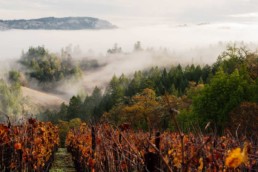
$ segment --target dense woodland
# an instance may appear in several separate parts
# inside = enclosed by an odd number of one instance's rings
[[[226,129],[236,130],[236,128],[242,129],[241,133],[247,135],[257,137],[257,126],[258,94],[258,56],[256,52],[251,52],[244,48],[233,46],[229,46],[218,58],[214,64],[202,66],[198,65],[190,65],[184,66],[178,65],[167,68],[155,67],[145,70],[137,71],[131,76],[126,76],[123,74],[120,76],[115,76],[110,80],[109,84],[104,93],[96,86],[92,94],[83,98],[80,96],[73,96],[68,105],[62,104],[59,112],[54,112],[46,111],[45,120],[50,120],[54,122],[61,120],[68,121],[75,118],[80,118],[85,121],[92,123],[103,121],[107,121],[113,124],[118,125],[126,122],[131,124],[134,129],[141,129],[147,131],[156,128],[164,130],[168,129],[173,130],[176,128],[169,114],[170,107],[180,112],[176,117],[184,131],[189,131],[194,126],[199,126],[202,131],[207,124],[216,132],[221,133]]]

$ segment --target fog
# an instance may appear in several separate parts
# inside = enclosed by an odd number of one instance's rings
[[[115,73],[118,77],[121,73],[130,74],[137,70],[144,69],[153,66],[165,66],[174,65],[180,63],[210,64],[214,62],[219,54],[225,49],[227,44],[237,42],[245,45],[252,49],[256,49],[258,44],[258,25],[253,23],[244,24],[228,23],[220,23],[180,24],[172,24],[151,24],[135,27],[122,27],[112,30],[90,30],[68,31],[22,30],[16,30],[0,31],[0,70],[0,74],[13,67],[8,61],[20,58],[22,51],[26,52],[30,46],[43,46],[51,52],[59,53],[61,49],[69,45],[77,48],[79,57],[95,58],[101,63],[106,65],[100,69],[86,72],[82,80],[77,83],[62,83],[58,90],[62,91],[66,90],[66,97],[77,94],[80,89],[84,90],[89,94],[95,85],[104,88],[107,83]],[[107,50],[113,47],[116,42],[122,49],[123,53],[118,55],[107,55]],[[139,40],[143,48],[148,51],[132,53],[134,44]]]
[[[1,31],[0,34],[1,41],[0,42],[0,58],[19,58],[22,50],[26,51],[31,46],[43,45],[52,52],[59,52],[60,49],[70,44],[75,45],[79,45],[82,51],[85,52],[92,49],[96,54],[100,53],[105,54],[107,50],[112,47],[115,42],[120,45],[124,52],[131,51],[135,42],[141,40],[143,47],[153,47],[157,48],[162,47],[167,48],[172,51],[185,51],[185,50],[197,47],[206,47],[211,44],[216,44],[219,42],[239,41],[252,42],[257,42],[258,34],[257,30],[258,28],[258,24],[239,24],[229,23],[211,24],[205,23],[197,25],[191,24],[192,25],[182,24],[168,24],[164,25],[152,25],[133,27],[124,27],[112,30],[91,30],[69,31],[56,31],[34,30],[15,30]]]

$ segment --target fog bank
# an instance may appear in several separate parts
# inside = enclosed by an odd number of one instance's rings
[[[133,48],[133,44],[137,41],[141,41],[144,47],[152,47],[157,48],[161,47],[166,48],[172,51],[184,51],[188,49],[199,47],[205,47],[211,44],[216,44],[219,42],[240,41],[257,43],[258,33],[258,24],[217,23],[219,24],[199,23],[201,24],[182,24],[150,25],[135,27],[122,27],[118,29],[108,30],[91,30],[69,31],[59,31],[51,30],[53,31],[37,30],[16,30],[0,31],[0,35],[1,39],[0,44],[0,59],[7,58],[19,58],[22,50],[26,51],[31,46],[43,45],[53,52],[59,52],[61,48],[71,44],[75,46],[78,44],[83,52],[93,51],[97,54],[106,54],[107,49],[111,48],[115,42],[122,47],[124,52],[130,52]]]

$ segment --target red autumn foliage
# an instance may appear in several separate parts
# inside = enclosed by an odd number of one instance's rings
[[[58,128],[49,122],[43,123],[31,118],[27,121],[20,125],[12,126],[8,127],[2,124],[0,126],[0,171],[29,171],[27,170],[36,171],[44,171],[48,170],[49,166],[53,159],[53,155],[59,143]]]

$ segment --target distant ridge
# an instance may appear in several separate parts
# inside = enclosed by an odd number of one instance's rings
[[[74,30],[93,29],[112,29],[117,28],[116,26],[112,24],[108,21],[96,18],[90,17],[65,17],[61,18],[49,17],[45,17],[47,18],[31,19],[27,20],[23,19],[15,20],[0,20],[0,30],[18,29],[25,30]]]

